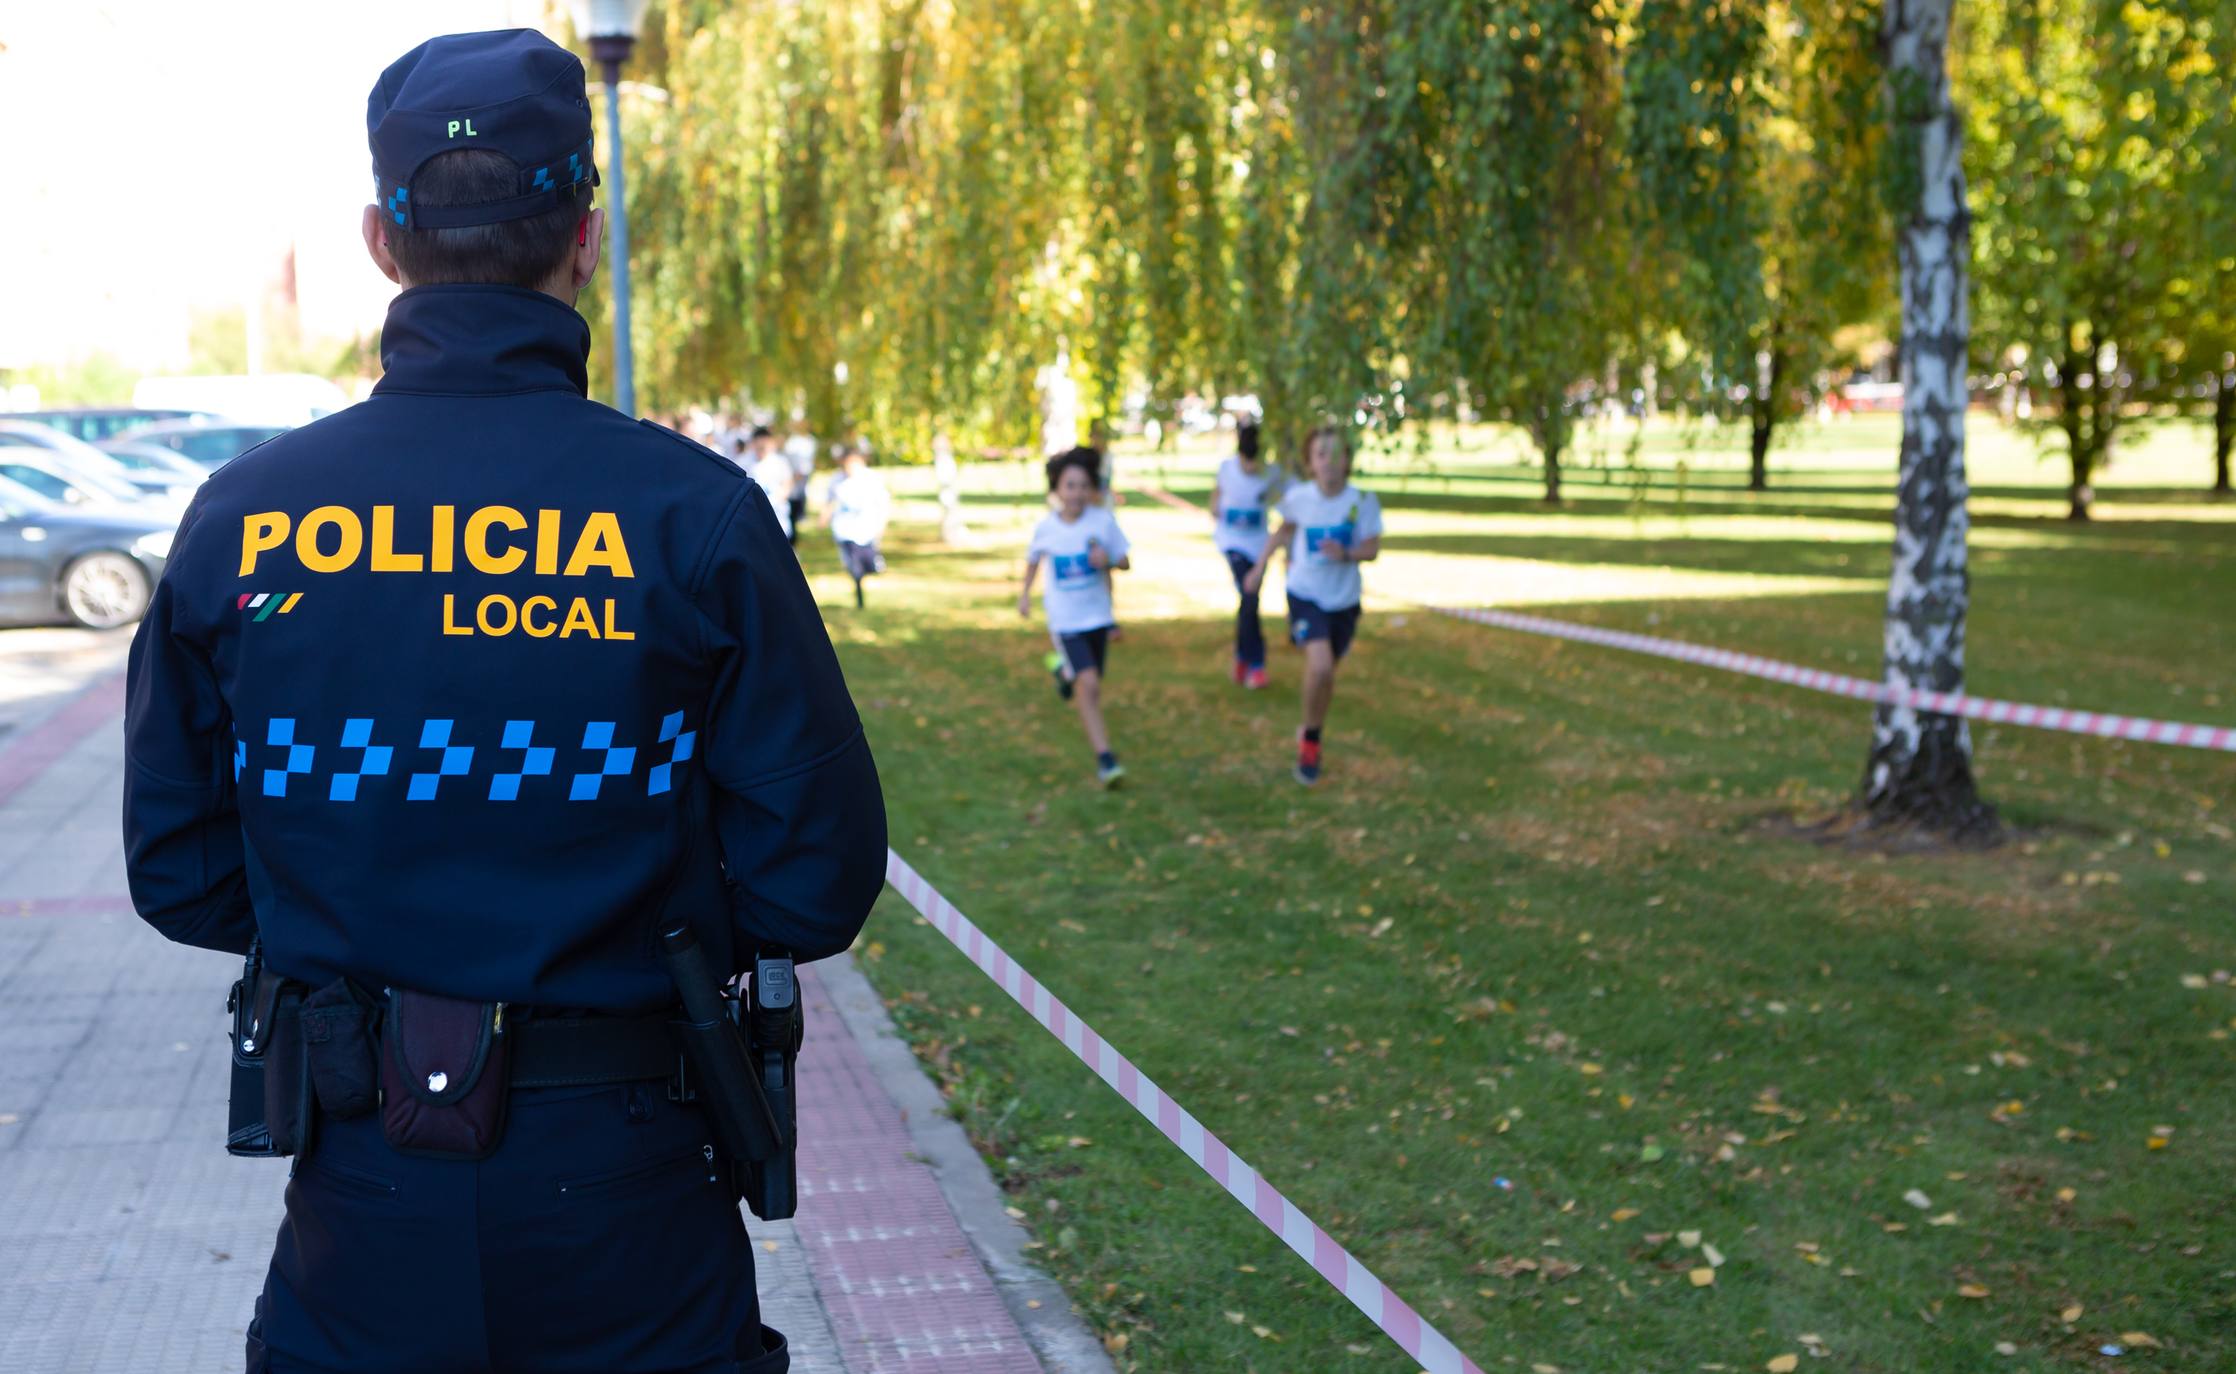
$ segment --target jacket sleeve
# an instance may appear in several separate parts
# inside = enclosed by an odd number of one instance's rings
[[[866,739],[817,607],[770,505],[750,483],[742,485],[696,581],[714,675],[704,755],[717,834],[732,890],[741,951],[773,943],[803,961],[826,957],[849,947],[884,884],[887,832],[881,789]]]
[[[245,878],[243,840],[234,787],[229,713],[206,653],[174,625],[180,571],[188,557],[193,518],[191,511],[175,537],[172,559],[136,632],[128,664],[123,826],[129,888],[138,914],[172,941],[239,954],[246,952],[257,930]]]

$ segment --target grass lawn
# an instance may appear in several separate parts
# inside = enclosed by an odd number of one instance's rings
[[[1371,460],[1390,528],[1328,730],[1328,781],[1311,793],[1289,781],[1298,660],[1277,649],[1272,690],[1246,695],[1227,682],[1230,592],[1200,519],[1133,496],[1119,514],[1137,544],[1108,693],[1127,786],[1100,793],[1076,721],[1038,664],[1048,642],[1012,605],[1022,537],[1040,511],[1016,468],[975,470],[966,506],[980,543],[943,548],[920,473],[903,473],[891,568],[858,613],[825,543],[804,550],[884,773],[896,847],[999,942],[1488,1369],[1757,1371],[1782,1353],[1850,1371],[2225,1370],[2236,1347],[2236,1225],[2229,1218],[2236,1028],[2236,758],[2003,727],[1975,729],[1980,782],[2018,834],[1992,853],[1893,855],[1819,846],[1793,832],[1851,795],[1869,742],[1867,706],[1675,663],[1489,629],[1407,609],[1409,599],[1508,605],[1872,675],[1877,671],[1895,426],[1875,418],[1797,434],[1764,495],[1743,492],[1744,451],[1671,428],[1571,483],[1569,504],[1549,511],[1509,436],[1441,436],[1434,469],[1399,454]],[[889,892],[858,952],[1043,1246],[1039,1252],[1130,1370],[1403,1372],[1413,1364]],[[1984,421],[1974,424],[1972,691],[2224,725],[2236,719],[2236,508],[2195,499],[2210,464],[2194,429],[2158,430],[2107,476],[2095,525],[2065,523],[2060,470]],[[1121,478],[1203,498],[1212,452],[1128,457]]]

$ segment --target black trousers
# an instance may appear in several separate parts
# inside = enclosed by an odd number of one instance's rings
[[[711,1137],[696,1107],[669,1102],[662,1083],[516,1091],[501,1146],[488,1160],[471,1162],[406,1157],[389,1148],[376,1116],[345,1122],[322,1120],[314,1152],[299,1161],[286,1191],[286,1215],[248,1339],[248,1374],[329,1374],[410,1370],[419,1374],[783,1374],[790,1366],[779,1335],[761,1326],[751,1249],[733,1193],[710,1164]]]
[[[1239,600],[1236,624],[1236,659],[1249,668],[1263,668],[1266,662],[1267,650],[1262,628],[1258,593],[1243,591],[1243,580],[1254,564],[1254,560],[1234,551],[1226,551],[1224,555],[1232,573]]]

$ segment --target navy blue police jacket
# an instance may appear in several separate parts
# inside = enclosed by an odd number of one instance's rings
[[[569,305],[540,292],[491,285],[412,288],[394,301],[381,336],[385,375],[367,401],[267,442],[210,476],[185,516],[130,656],[124,824],[131,893],[140,915],[172,940],[240,954],[261,933],[268,968],[318,986],[340,976],[468,999],[628,1012],[673,1001],[656,945],[659,930],[688,919],[714,958],[734,971],[767,945],[813,960],[850,944],[884,881],[886,822],[875,766],[819,613],[767,499],[739,468],[688,440],[585,399],[589,327]]]

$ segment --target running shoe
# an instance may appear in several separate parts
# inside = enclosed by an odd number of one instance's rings
[[[1241,659],[1236,659],[1233,664],[1232,671],[1232,680],[1237,686],[1245,683],[1248,670],[1247,666]]]
[[[1074,683],[1065,670],[1066,665],[1062,654],[1052,650],[1043,658],[1044,665],[1054,679],[1057,694],[1061,700],[1070,701],[1074,694]]]
[[[1266,670],[1262,667],[1248,669],[1241,680],[1244,687],[1249,690],[1261,690],[1269,686],[1270,680]]]
[[[1106,789],[1114,789],[1125,776],[1125,769],[1121,763],[1114,761],[1107,765],[1098,765],[1097,776],[1099,783]]]
[[[1300,739],[1298,747],[1298,757],[1294,772],[1295,779],[1303,786],[1315,786],[1321,778],[1321,756],[1322,748],[1321,743]]]

